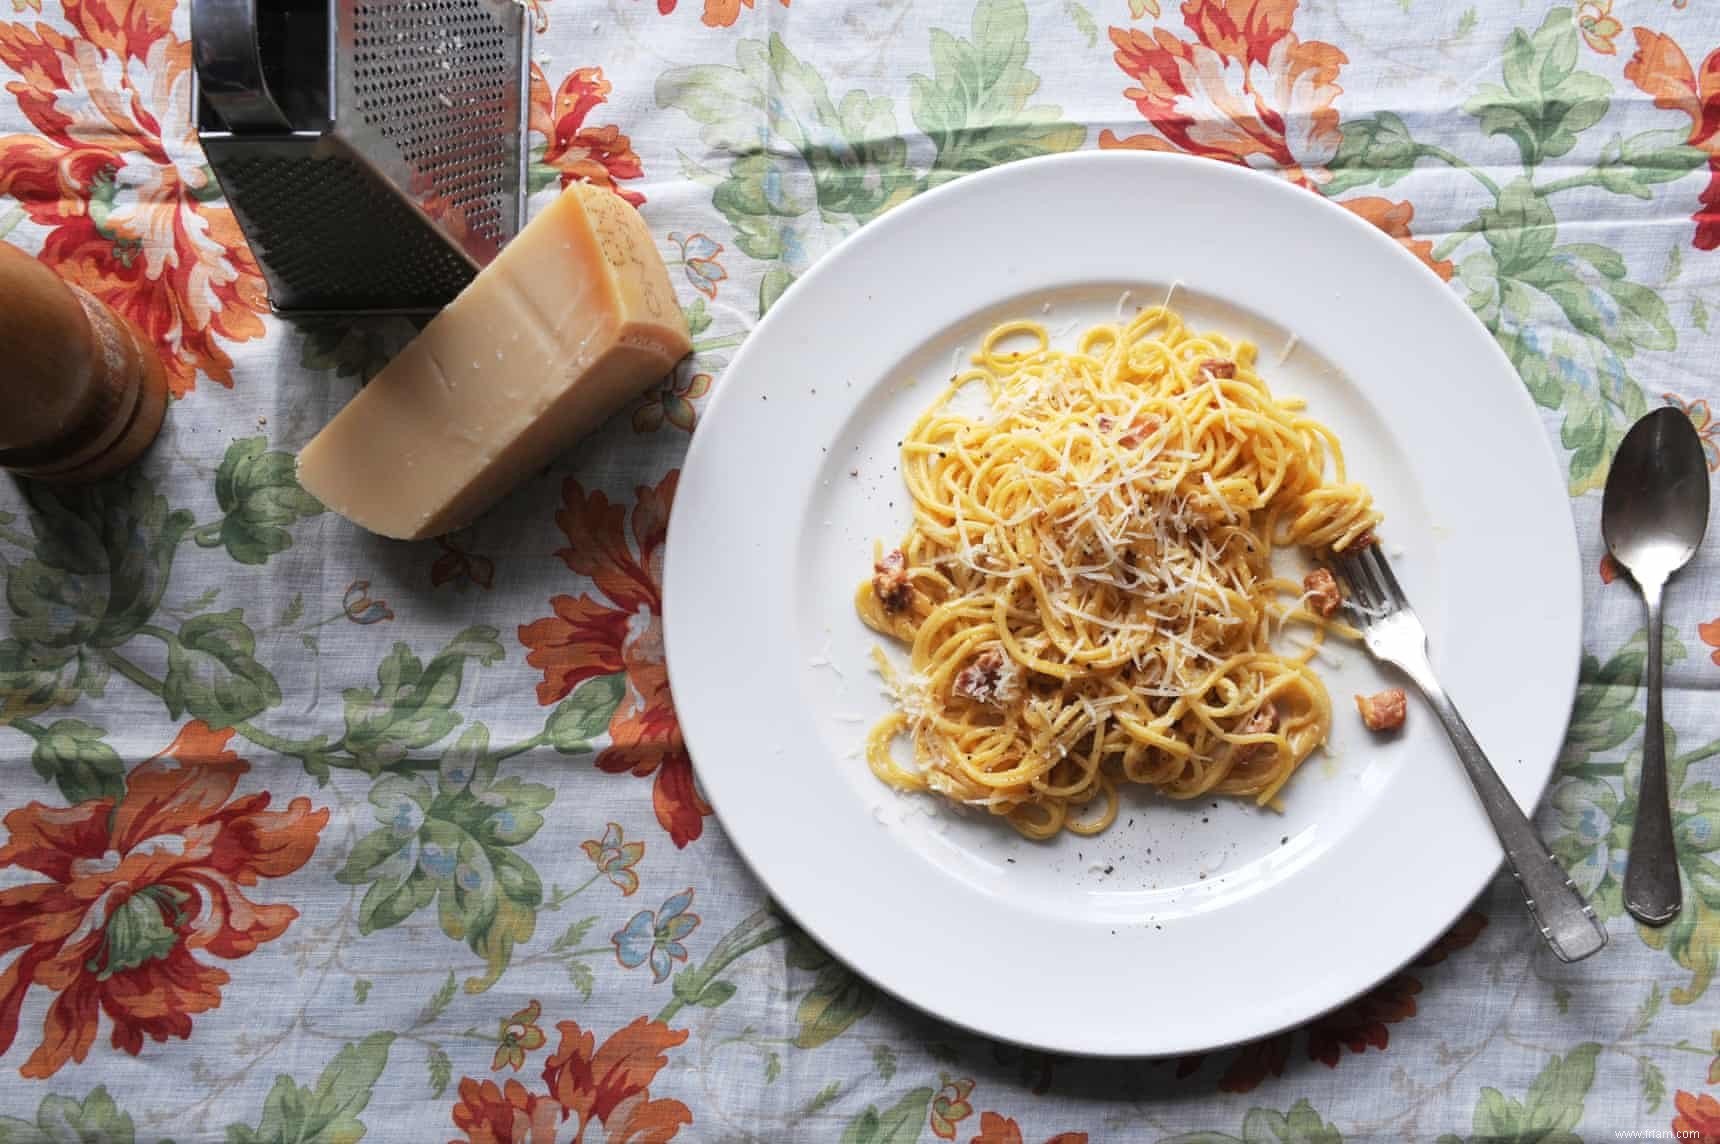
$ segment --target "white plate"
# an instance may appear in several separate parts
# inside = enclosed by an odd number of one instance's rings
[[[872,777],[860,752],[866,727],[887,709],[867,654],[878,640],[852,613],[852,589],[869,572],[874,537],[895,542],[911,520],[896,464],[896,442],[951,372],[952,358],[997,320],[1025,314],[1070,331],[1167,294],[1192,322],[1256,341],[1273,392],[1299,395],[1342,436],[1353,475],[1370,486],[1385,514],[1382,540],[1430,634],[1434,664],[1518,801],[1531,807],[1546,784],[1572,703],[1580,648],[1579,558],[1565,492],[1536,412],[1505,358],[1453,293],[1388,236],[1316,195],[1231,165],[1168,155],[1088,153],[1020,163],[964,178],[896,209],[827,256],[762,319],[726,372],[688,453],[669,531],[665,566],[666,648],[677,710],[702,783],[732,841],[779,903],[832,952],[899,997],[976,1031],[1061,1052],[1110,1055],[1182,1054],[1258,1037],[1307,1020],[1381,981],[1446,928],[1495,871],[1501,852],[1432,715],[1415,700],[1401,738],[1376,742],[1360,726],[1349,697],[1397,683],[1356,648],[1319,667],[1337,708],[1329,758],[1313,757],[1285,789],[1282,815],[1226,799],[1189,804],[1132,796],[1117,826],[1098,838],[1032,843],[983,813],[963,817],[927,796],[897,796]]]

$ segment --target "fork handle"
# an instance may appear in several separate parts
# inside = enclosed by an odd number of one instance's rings
[[[1574,962],[1589,957],[1605,946],[1608,936],[1572,880],[1551,854],[1487,758],[1453,702],[1435,678],[1430,666],[1424,663],[1405,667],[1442,723],[1491,822],[1531,914],[1550,948],[1561,961]]]

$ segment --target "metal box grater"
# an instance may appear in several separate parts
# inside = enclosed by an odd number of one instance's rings
[[[261,267],[274,311],[284,315],[435,311],[450,301],[518,230],[524,217],[530,33],[523,5],[509,0],[192,0],[198,139]]]

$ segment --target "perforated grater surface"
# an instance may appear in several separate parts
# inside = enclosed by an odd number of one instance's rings
[[[526,118],[529,108],[529,29],[522,6],[509,0],[193,0],[192,16],[199,140],[260,264],[277,314],[409,312],[437,310],[451,300],[518,230],[523,219]]]

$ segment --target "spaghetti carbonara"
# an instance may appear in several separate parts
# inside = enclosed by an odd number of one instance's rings
[[[1023,320],[999,325],[903,439],[899,463],[914,505],[914,524],[898,549],[876,551],[874,574],[856,593],[862,620],[910,647],[910,668],[900,673],[875,651],[895,707],[868,735],[867,758],[876,776],[898,789],[931,791],[1004,817],[1027,837],[1099,832],[1117,817],[1119,783],[1147,784],[1176,799],[1223,793],[1268,803],[1330,730],[1330,699],[1309,663],[1326,623],[1296,582],[1274,577],[1269,560],[1278,545],[1335,551],[1368,539],[1380,517],[1364,487],[1346,482],[1339,440],[1291,400],[1276,400],[1255,371],[1254,346],[1189,331],[1170,308],[1157,307],[1083,333],[1073,353],[1054,350],[1044,326]],[[1293,620],[1310,623],[1310,639],[1293,655],[1275,651],[1270,640]],[[990,409],[976,417],[957,412],[957,393],[982,386]],[[913,763],[897,761],[896,742],[911,743]]]

